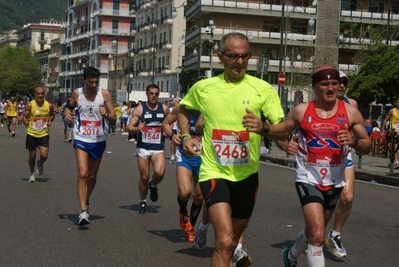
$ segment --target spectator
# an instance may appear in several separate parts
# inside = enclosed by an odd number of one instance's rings
[[[370,120],[366,119],[365,122],[365,128],[368,135],[370,136],[370,135],[372,131],[372,126],[370,122]]]

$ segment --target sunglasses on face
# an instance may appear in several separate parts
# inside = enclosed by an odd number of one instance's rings
[[[231,60],[232,61],[238,61],[239,57],[240,58],[244,61],[246,61],[250,59],[252,55],[251,54],[250,52],[243,54],[226,54],[223,52],[220,53],[225,56]]]
[[[159,93],[149,92],[147,93],[150,95],[159,96]]]

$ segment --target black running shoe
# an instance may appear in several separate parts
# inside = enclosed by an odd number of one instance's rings
[[[150,193],[150,197],[151,201],[156,202],[158,199],[158,188],[156,187],[152,187],[153,184],[152,180],[149,184]]]

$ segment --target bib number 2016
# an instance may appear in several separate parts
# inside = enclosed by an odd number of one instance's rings
[[[92,136],[93,135],[97,136],[101,133],[100,132],[99,128],[83,128],[82,134],[84,135],[88,135]]]

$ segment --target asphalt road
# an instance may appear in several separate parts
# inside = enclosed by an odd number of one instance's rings
[[[159,187],[159,201],[153,204],[148,198],[148,213],[141,215],[136,213],[139,200],[137,163],[133,155],[135,145],[124,141],[125,136],[109,136],[108,144],[99,173],[97,185],[91,199],[90,228],[82,230],[77,225],[77,217],[79,210],[76,188],[77,169],[72,145],[63,141],[62,126],[58,116],[51,130],[50,156],[44,167],[44,174],[34,183],[29,183],[28,153],[25,149],[25,127],[17,127],[16,137],[12,138],[5,128],[0,129],[0,266],[138,266],[149,267],[168,266],[209,266],[214,246],[212,227],[208,233],[208,247],[202,252],[196,251],[192,244],[186,242],[178,222],[178,207],[176,199],[175,165],[167,165],[165,179]],[[369,266],[390,267],[399,265],[399,256],[397,252],[399,244],[399,188],[390,187],[356,181],[354,208],[343,232],[343,240],[349,257],[342,259],[334,259],[329,249],[325,248],[326,266]],[[262,163],[260,171],[260,188],[254,213],[247,230],[244,247],[252,258],[254,266],[282,266],[281,253],[283,247],[291,246],[304,224],[299,202],[294,187],[294,171],[280,166]],[[304,255],[297,266],[306,266],[306,260]]]

